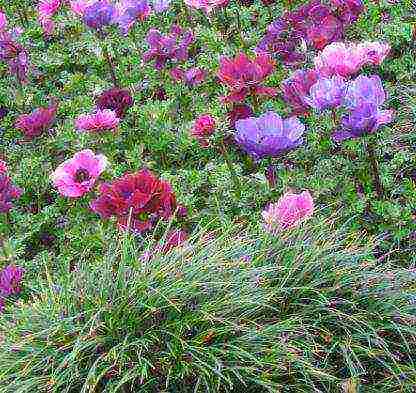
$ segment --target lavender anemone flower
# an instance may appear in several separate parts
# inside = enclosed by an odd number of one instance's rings
[[[107,0],[99,0],[85,9],[83,16],[83,20],[86,25],[92,29],[100,31],[106,26],[112,24],[115,20],[117,16],[117,11],[114,5]]]
[[[345,93],[346,87],[345,80],[341,77],[336,75],[329,78],[320,78],[310,89],[309,96],[305,97],[304,100],[308,104],[315,109],[321,111],[328,109],[336,108],[342,104]]]
[[[238,120],[235,124],[237,132],[235,140],[239,146],[255,159],[258,160],[265,157],[276,157],[289,150],[299,147],[303,142],[302,136],[305,130],[305,126],[295,117],[283,119],[277,114],[273,112],[267,112],[258,118],[251,117],[246,119]]]
[[[156,14],[157,13],[161,13],[166,11],[170,8],[171,2],[171,0],[154,0],[153,3],[153,8]]]
[[[295,115],[299,115],[304,114],[308,111],[309,107],[304,98],[308,95],[311,88],[318,80],[318,73],[314,70],[297,70],[287,79],[282,82],[281,87],[283,95],[283,99],[291,106]]]
[[[347,89],[346,94],[344,100],[344,105],[349,109],[356,108],[360,106],[364,103],[371,103],[380,106],[384,103],[386,99],[386,95],[384,91],[381,79],[378,75],[369,76],[360,75],[354,80],[349,83]]]
[[[173,25],[170,30],[169,34],[163,35],[158,29],[150,29],[147,35],[146,40],[150,48],[143,55],[144,62],[148,62],[155,61],[155,68],[158,70],[162,70],[169,61],[178,63],[187,60],[188,56],[188,49],[194,40],[194,36],[192,31],[185,31],[177,25]]]
[[[390,123],[393,119],[393,110],[381,110],[375,103],[362,103],[361,105],[353,109],[350,114],[347,115],[342,118],[341,129],[334,132],[332,136],[332,139],[337,142],[341,142],[348,139],[358,138],[364,135],[374,133],[383,125]]]
[[[118,18],[118,24],[123,35],[127,35],[130,30],[136,21],[139,20],[143,21],[148,17],[151,11],[151,8],[147,1],[148,0],[124,0],[121,4],[119,12],[120,16]]]

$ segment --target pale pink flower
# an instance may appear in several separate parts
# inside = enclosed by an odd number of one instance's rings
[[[106,131],[114,131],[117,127],[120,120],[114,111],[107,109],[102,110],[98,110],[92,114],[81,115],[77,118],[75,122],[76,128],[80,131],[93,132],[98,133]]]
[[[6,14],[2,11],[0,9],[0,31],[4,31],[7,25],[7,19]]]
[[[365,60],[366,64],[376,65],[376,66],[380,65],[389,53],[391,48],[389,44],[376,41],[373,42],[367,41],[357,45],[358,49],[361,53],[362,56]]]
[[[214,9],[220,7],[226,7],[228,4],[229,0],[185,0],[185,4],[192,8],[199,9],[203,10],[204,12],[209,13]]]
[[[72,11],[73,12],[79,16],[83,16],[84,14],[85,9],[92,5],[94,2],[94,0],[72,0],[68,3],[70,3],[70,7]]]
[[[91,190],[99,176],[105,169],[108,164],[107,158],[103,155],[95,155],[93,151],[86,149],[77,153],[70,159],[61,164],[51,175],[51,180],[61,195],[72,198],[77,198],[82,196]]]
[[[5,174],[6,174],[8,170],[7,165],[4,161],[0,160],[0,175]]]
[[[366,62],[366,58],[363,53],[363,51],[359,49],[357,45],[353,44],[348,44],[337,42],[326,46],[315,58],[314,61],[315,67],[320,76],[326,77],[330,77],[334,75],[338,75],[344,77],[348,77],[357,73]]]
[[[299,194],[294,194],[289,192],[285,194],[279,199],[277,203],[272,203],[261,213],[267,230],[272,233],[276,233],[279,230],[290,229],[295,227],[308,218],[312,216],[314,209],[314,203],[311,195],[307,190]]]

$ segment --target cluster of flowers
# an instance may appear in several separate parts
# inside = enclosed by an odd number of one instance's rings
[[[13,201],[19,199],[22,193],[22,190],[14,185],[11,179],[8,175],[8,171],[7,166],[5,162],[0,160],[0,213],[8,213],[13,206]]]
[[[390,49],[389,45],[377,42],[365,42],[357,44],[333,43],[325,47],[315,58],[314,62],[315,68],[308,70],[298,70],[289,78],[282,82],[283,96],[287,103],[291,105],[295,114],[304,114],[312,108],[319,111],[341,108],[346,110],[347,114],[341,118],[341,131],[336,131],[333,137],[335,141],[358,137],[364,134],[376,132],[381,125],[389,123],[393,115],[392,111],[384,111],[380,109],[386,98],[382,83],[379,77],[375,75],[369,77],[361,75],[352,81],[348,79],[357,74],[361,68],[367,65],[374,66],[379,66],[388,54]]]
[[[305,54],[301,49],[303,41],[315,49],[320,50],[330,43],[338,41],[343,37],[345,28],[350,24],[358,19],[359,15],[363,12],[364,8],[363,4],[361,0],[311,0],[310,2],[291,12],[287,12],[280,18],[274,21],[268,28],[266,34],[255,49],[259,52],[266,52],[278,56],[284,63],[289,64],[301,62],[305,60]]]
[[[24,273],[24,269],[20,267],[13,265],[8,265],[0,271],[0,313],[4,311],[5,299],[13,295],[17,295],[21,290],[21,282],[23,278]]]

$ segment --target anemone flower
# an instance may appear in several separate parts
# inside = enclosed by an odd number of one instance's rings
[[[178,67],[174,67],[170,72],[171,77],[175,80],[180,81],[190,87],[193,87],[203,82],[207,74],[205,70],[197,67],[193,67],[187,70],[183,70]]]
[[[329,109],[333,109],[339,107],[343,103],[344,95],[345,97],[346,86],[344,78],[335,75],[327,79],[324,77],[319,79],[315,84],[311,86],[308,96],[303,100],[316,110],[323,111]]]
[[[112,110],[106,109],[102,110],[98,109],[95,113],[89,114],[81,115],[76,119],[75,123],[77,130],[83,132],[100,133],[108,131],[115,131],[119,124],[120,119],[117,117],[116,113]]]
[[[151,8],[147,0],[122,0],[119,5],[117,22],[123,35],[127,35],[130,30],[133,26],[135,22],[139,20],[143,21],[149,17],[151,10]]]
[[[49,107],[45,108],[39,108],[35,110],[29,114],[20,115],[15,123],[15,127],[21,131],[22,131],[26,139],[33,139],[40,136],[45,132],[48,131],[53,124],[54,123],[58,105],[56,103],[52,103]]]
[[[237,121],[235,125],[237,132],[235,138],[236,143],[245,151],[255,159],[258,160],[265,157],[276,157],[292,149],[299,147],[303,142],[302,137],[306,128],[295,116],[287,119],[283,119],[277,114],[273,112],[268,112],[257,118],[252,117]]]
[[[55,171],[51,175],[51,179],[54,185],[58,190],[61,195],[72,198],[79,198],[92,189],[98,178],[105,169],[108,164],[107,158],[103,155],[95,155],[93,151],[86,149],[77,153],[70,159],[59,165]]]
[[[389,54],[391,48],[389,44],[376,41],[373,42],[368,41],[357,44],[358,51],[360,51],[365,59],[365,63],[371,65],[379,66]]]
[[[230,125],[231,129],[235,129],[235,123],[239,120],[248,118],[253,116],[254,114],[253,110],[249,105],[245,104],[235,104],[231,110],[228,114],[228,117],[230,121]]]
[[[364,103],[371,103],[380,106],[384,103],[386,99],[386,95],[380,77],[377,75],[368,76],[360,75],[352,81],[348,83],[348,85],[344,99],[344,105],[349,109],[356,108],[360,106]]]
[[[191,135],[198,140],[201,146],[206,147],[208,146],[208,138],[215,132],[216,122],[212,116],[208,114],[203,114],[198,117],[195,122],[191,131]]]
[[[9,296],[18,294],[21,290],[21,283],[25,270],[19,266],[11,265],[7,265],[0,273],[0,294],[3,296]]]
[[[105,27],[110,25],[116,22],[117,16],[117,12],[116,8],[110,1],[106,0],[99,0],[94,3],[86,7],[83,11],[83,21],[88,27],[101,33]]]
[[[129,90],[120,88],[114,87],[103,92],[98,98],[96,102],[97,106],[100,110],[109,109],[115,112],[118,118],[123,118],[125,115],[127,110],[132,107],[134,102]]]
[[[258,96],[256,95],[272,96],[276,96],[276,89],[264,86],[263,81],[275,71],[275,63],[268,54],[258,54],[252,60],[242,52],[234,58],[220,57],[220,66],[217,75],[220,81],[230,89],[230,93],[221,99],[226,102],[242,102],[249,96]]]
[[[300,223],[306,220],[312,216],[314,211],[314,203],[311,195],[308,190],[299,194],[295,194],[289,192],[285,194],[275,203],[270,204],[262,213],[262,217],[264,221],[266,230],[274,234],[282,230],[292,229],[300,225]]]
[[[54,23],[52,19],[53,16],[58,10],[61,5],[61,0],[40,0],[37,7],[38,15],[38,20],[43,29],[45,34],[48,35],[52,34],[54,27]]]
[[[8,175],[4,172],[0,174],[0,213],[8,213],[12,209],[13,205],[13,201],[19,199],[22,193],[22,190],[14,185],[12,181]]]

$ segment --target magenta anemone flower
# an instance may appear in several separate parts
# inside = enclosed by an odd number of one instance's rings
[[[53,124],[54,123],[58,105],[55,102],[46,108],[39,108],[35,110],[30,114],[26,114],[19,116],[14,126],[21,131],[22,131],[26,139],[32,139],[41,136],[44,132],[48,131]]]
[[[322,76],[331,77],[329,76],[338,75],[344,77],[349,77],[357,73],[366,62],[366,58],[362,50],[361,50],[354,44],[348,44],[336,42],[338,43],[333,43],[325,47],[315,58],[314,62],[317,72]]]
[[[43,29],[45,34],[48,35],[52,34],[54,27],[54,23],[52,19],[53,16],[58,10],[61,5],[61,0],[40,0],[37,7],[38,15],[38,20]]]
[[[203,10],[207,14],[213,11],[214,9],[228,6],[229,0],[185,0],[185,4],[190,7],[195,9],[199,9]]]
[[[95,155],[93,151],[86,149],[77,153],[70,159],[59,165],[57,169],[51,174],[51,179],[54,185],[58,190],[61,195],[72,198],[79,198],[92,189],[98,178],[105,169],[108,164],[107,158],[103,155]]]
[[[249,105],[245,104],[235,104],[232,109],[228,114],[228,115],[230,122],[230,126],[233,130],[235,128],[235,124],[237,120],[245,119],[253,116],[254,114],[253,110],[252,109]]]
[[[100,110],[109,109],[115,112],[118,118],[123,118],[127,110],[132,106],[134,102],[129,90],[115,87],[110,89],[103,92],[98,98],[96,102],[97,106]]]
[[[24,273],[24,269],[18,266],[12,265],[7,265],[0,273],[0,293],[3,297],[18,294],[21,290],[21,282],[23,278]]]
[[[94,3],[94,0],[71,0],[69,1],[71,10],[77,15],[82,17],[84,14],[86,9]]]
[[[161,70],[166,66],[168,62],[173,63],[177,63],[185,61],[188,59],[188,51],[190,46],[194,40],[194,36],[192,31],[186,31],[177,25],[172,25],[168,34],[164,35],[158,30],[154,29],[150,29],[146,37],[146,41],[150,49],[143,54],[143,58],[144,62],[148,62],[155,61],[155,67],[157,70]]]
[[[105,219],[115,216],[121,229],[131,229],[135,231],[142,232],[151,228],[161,218],[168,219],[174,214],[176,207],[176,198],[169,183],[156,177],[148,169],[143,169],[136,173],[132,174],[127,174],[111,183],[102,183],[99,189],[100,196],[90,204],[91,209]]]
[[[29,59],[27,50],[20,44],[15,41],[15,37],[11,33],[7,32],[3,32],[0,35],[0,60],[7,63],[11,74],[16,76],[17,80],[21,83],[27,83],[27,76],[29,68]]]
[[[321,111],[328,109],[336,108],[342,104],[345,95],[346,87],[345,80],[339,76],[335,75],[329,78],[321,78],[310,88],[309,95],[304,98],[305,102],[315,109]]]
[[[376,42],[372,42],[366,41],[368,42],[359,43],[356,48],[361,52],[366,64],[378,66],[382,63],[389,53],[391,48],[389,44],[375,41]]]
[[[7,25],[7,18],[5,13],[1,10],[0,11],[0,31],[4,31],[6,29]]]
[[[216,122],[212,116],[208,114],[203,114],[196,119],[193,127],[191,131],[191,135],[197,139],[201,146],[206,147],[208,146],[208,138],[215,132]]]
[[[197,67],[193,67],[189,69],[184,71],[178,67],[174,67],[170,72],[171,77],[176,81],[180,81],[184,83],[189,87],[193,87],[203,82],[207,74],[205,70]]]
[[[2,160],[0,160],[0,175],[5,174],[7,173],[8,169],[6,162],[5,162]]]
[[[279,199],[277,203],[272,203],[261,213],[265,224],[266,230],[274,234],[275,234],[281,230],[291,229],[299,226],[299,224],[312,216],[314,211],[314,203],[311,195],[308,190],[298,194],[288,192]]]
[[[184,244],[187,240],[189,236],[187,232],[183,230],[179,229],[175,229],[168,232],[164,241],[161,245],[157,246],[155,251],[159,252],[159,251],[165,254],[167,253],[174,248],[179,247],[184,245]]]
[[[222,98],[223,101],[230,102],[243,102],[248,96],[255,95],[276,96],[276,89],[264,86],[263,81],[275,71],[275,62],[268,54],[258,54],[252,61],[245,53],[241,53],[233,59],[228,58],[224,56],[220,58],[220,66],[217,75],[220,81],[230,89],[230,94]]]
[[[143,21],[149,17],[151,10],[151,8],[147,0],[122,0],[118,8],[118,17],[117,22],[123,35],[127,35],[130,30],[134,24],[137,20]]]
[[[101,133],[107,131],[115,131],[119,124],[120,119],[117,117],[116,113],[112,110],[106,109],[102,110],[98,109],[95,113],[89,114],[81,115],[76,119],[75,124],[78,131],[82,132]]]
[[[345,25],[350,24],[356,22],[359,17],[364,11],[364,5],[362,0],[329,0],[333,8],[335,13]]]
[[[299,115],[306,114],[309,109],[309,107],[305,100],[305,98],[309,93],[312,86],[316,83],[318,79],[318,73],[314,70],[297,70],[287,79],[282,82],[281,87],[283,98],[292,108],[292,114]]]
[[[0,213],[6,213],[11,210],[13,206],[12,202],[20,197],[22,193],[21,189],[13,185],[12,181],[8,175],[4,172],[0,174]]]
[[[235,125],[237,132],[235,136],[235,140],[238,145],[256,160],[266,157],[276,157],[292,149],[299,147],[303,142],[302,137],[306,128],[295,116],[287,119],[283,119],[277,114],[273,112],[267,112],[258,118],[252,117],[246,119],[238,120]]]

